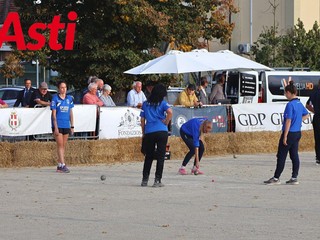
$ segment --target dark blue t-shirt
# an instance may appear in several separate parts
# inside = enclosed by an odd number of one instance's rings
[[[303,105],[298,98],[297,98],[290,100],[287,104],[284,113],[284,119],[282,129],[283,132],[285,129],[285,125],[286,119],[291,119],[291,123],[290,127],[289,132],[297,132],[301,131],[302,123],[302,116],[304,116],[308,114],[308,112],[306,108]]]
[[[206,120],[209,120],[206,118],[194,118],[189,120],[181,126],[182,131],[188,135],[192,136],[194,145],[194,147],[199,147],[200,145],[199,138],[200,140],[200,127],[202,123]]]
[[[166,117],[165,113],[170,107],[167,102],[163,100],[159,105],[153,105],[147,102],[147,101],[143,102],[142,109],[140,116],[146,119],[145,132],[145,134],[160,131],[168,131],[168,127],[162,122]]]
[[[70,110],[74,107],[73,98],[72,96],[67,95],[65,99],[61,99],[59,96],[59,94],[57,94],[53,96],[51,104],[51,110],[56,110],[56,116],[58,127],[59,128],[70,128]],[[52,123],[52,127],[54,127],[53,122]]]

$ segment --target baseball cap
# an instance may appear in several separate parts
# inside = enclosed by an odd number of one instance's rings
[[[40,85],[40,88],[44,89],[48,89],[48,86],[46,82],[42,82]]]

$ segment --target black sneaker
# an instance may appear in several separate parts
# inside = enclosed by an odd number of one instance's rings
[[[164,186],[161,182],[161,180],[155,180],[155,181],[152,187],[163,187]]]
[[[267,185],[276,185],[281,184],[280,179],[277,179],[273,177],[268,180],[267,180],[263,182]]]
[[[299,182],[297,178],[291,178],[290,180],[286,181],[286,184],[294,185],[298,185],[299,183]]]
[[[320,165],[320,160],[316,159],[316,164],[319,165]]]
[[[148,185],[148,180],[144,180],[144,178],[141,183],[141,186],[144,187]]]
[[[63,167],[59,167],[58,165],[57,170],[57,172],[62,173],[70,173],[70,171],[65,164]]]

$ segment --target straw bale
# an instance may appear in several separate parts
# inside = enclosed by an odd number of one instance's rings
[[[52,165],[56,163],[56,157],[54,149],[55,151],[55,143],[53,142],[49,142],[27,141],[29,142],[22,141],[24,142],[20,142],[14,143],[13,160],[13,165],[17,167],[42,166],[48,166]]]
[[[232,152],[232,147],[230,143],[230,137],[228,133],[218,133],[214,134],[209,134],[205,135],[204,141],[205,149],[205,156],[212,156],[230,154],[228,153]]]
[[[96,143],[96,141],[81,140],[76,140],[72,141],[68,141],[66,148],[65,155],[65,160],[68,165],[81,164],[91,164],[95,162],[92,159],[92,152],[94,152],[94,143]]]
[[[314,151],[314,146],[315,144],[314,139],[314,135],[313,130],[310,130],[306,131],[302,131],[302,137],[300,141],[299,147],[299,151]]]
[[[128,138],[124,139],[96,140],[82,140],[68,141],[65,156],[66,163],[69,165],[86,164],[101,164],[99,163],[109,164],[121,162],[126,162],[143,161],[144,158],[140,151],[141,145],[141,138]],[[231,154],[271,153],[276,153],[281,132],[255,132],[243,133],[218,133],[205,135],[205,145],[206,149],[205,156],[213,156]],[[47,142],[29,141],[27,142],[20,142],[14,143],[0,142],[0,167],[8,167],[51,166],[56,164],[57,154],[55,142]],[[188,148],[180,137],[170,136],[168,140],[170,147],[171,155],[171,159],[182,159],[188,151]],[[314,151],[314,145],[313,130],[302,132],[299,151]]]
[[[270,153],[275,152],[277,151],[278,143],[281,133],[282,132],[275,132],[268,131],[264,132],[247,132],[231,133],[232,137],[230,138],[232,138],[231,142],[234,149],[234,154],[238,154],[261,153]]]
[[[0,142],[0,167],[2,168],[11,167],[12,165],[13,157],[12,159],[13,153],[13,144],[8,142]]]

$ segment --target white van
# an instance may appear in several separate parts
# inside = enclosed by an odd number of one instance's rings
[[[267,72],[261,72],[259,78],[261,82],[260,92],[261,98],[259,102],[273,103],[278,102],[283,102],[288,101],[284,94],[284,89],[286,85],[289,81],[293,81],[295,86],[297,87],[298,93],[297,95],[303,104],[305,105],[309,97],[314,90],[318,88],[318,83],[320,79],[320,72],[312,71],[308,72],[292,71],[269,71]]]

